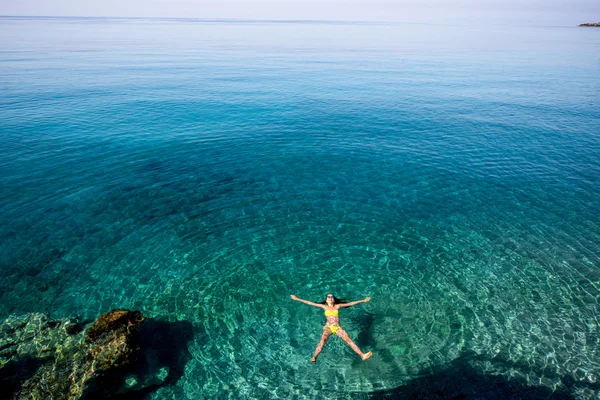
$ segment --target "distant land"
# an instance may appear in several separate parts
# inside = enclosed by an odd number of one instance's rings
[[[596,22],[598,23],[585,23],[578,25],[581,27],[600,27],[600,22]]]

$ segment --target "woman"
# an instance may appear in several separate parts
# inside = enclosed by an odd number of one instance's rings
[[[321,339],[316,348],[314,356],[313,356],[310,361],[315,364],[317,358],[328,339],[331,334],[335,334],[341,338],[358,354],[359,354],[363,361],[366,360],[372,356],[372,352],[362,353],[358,347],[349,337],[345,330],[342,329],[339,323],[339,319],[338,312],[339,308],[350,307],[357,304],[370,301],[370,297],[366,297],[365,299],[348,303],[342,302],[332,294],[327,294],[325,302],[320,303],[316,303],[300,299],[294,295],[290,295],[292,299],[306,304],[324,309],[327,320],[326,324],[323,329],[323,333]]]

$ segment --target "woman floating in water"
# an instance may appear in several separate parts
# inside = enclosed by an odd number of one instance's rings
[[[294,295],[290,295],[292,299],[306,304],[324,309],[327,320],[326,324],[323,329],[323,333],[321,339],[316,348],[314,356],[310,361],[315,363],[317,358],[328,339],[331,334],[335,334],[341,338],[358,354],[359,354],[363,361],[366,360],[372,356],[372,352],[363,353],[353,341],[349,337],[345,330],[343,330],[339,324],[339,319],[338,312],[339,308],[350,307],[357,304],[370,301],[370,297],[357,301],[347,303],[343,303],[332,294],[328,294],[325,301],[321,303],[316,303],[300,299]]]

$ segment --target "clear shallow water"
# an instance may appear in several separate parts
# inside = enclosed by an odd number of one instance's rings
[[[600,122],[600,30],[565,27],[471,27],[416,25],[1,18],[0,27],[0,316],[42,311],[57,317],[78,314],[90,319],[115,307],[135,308],[156,319],[190,322],[195,329],[183,375],[175,385],[160,389],[152,398],[220,398],[361,397],[368,392],[398,387],[468,355],[476,355],[472,366],[482,373],[525,381],[529,385],[569,390],[581,398],[597,397],[600,281]],[[289,300],[289,294],[320,301],[328,291],[350,299],[373,297],[370,303],[341,311],[341,323],[362,348],[375,352],[365,364],[335,337],[328,342],[316,366],[308,363],[325,322],[321,311]]]

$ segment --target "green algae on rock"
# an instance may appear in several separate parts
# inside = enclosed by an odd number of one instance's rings
[[[85,333],[76,327],[80,325],[76,319],[49,320],[44,314],[31,314],[18,317],[10,316],[0,327],[0,383],[14,393],[14,399],[36,399],[51,398],[65,400],[81,399],[102,387],[102,391],[111,390],[118,392],[127,388],[110,387],[110,376],[121,371],[137,359],[139,352],[137,333],[139,326],[145,319],[139,311],[115,310],[100,316]]]

